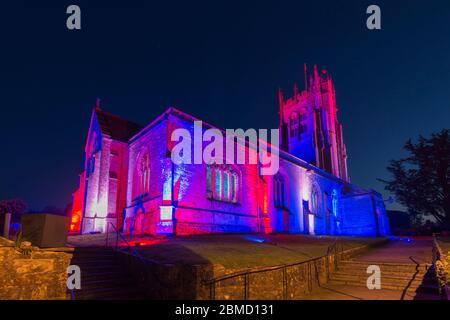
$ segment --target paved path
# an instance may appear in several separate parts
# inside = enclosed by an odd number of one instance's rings
[[[408,264],[425,263],[432,263],[432,239],[421,238],[423,239],[412,239],[408,242],[407,239],[402,240],[392,241],[388,244],[382,247],[369,251],[365,254],[353,259],[356,261],[375,261],[381,263],[383,262],[388,263],[404,263]]]
[[[431,263],[432,259],[432,243],[430,239],[411,239],[410,241],[404,239],[400,241],[392,241],[388,244],[382,247],[371,250],[364,254],[352,260],[362,262],[405,264],[417,265],[418,264]],[[357,286],[338,284],[326,284],[307,297],[308,300],[402,300],[410,300],[417,298],[415,292],[406,292],[390,290],[370,290],[362,286]],[[421,294],[421,299],[435,299],[437,297],[430,294],[429,296]]]

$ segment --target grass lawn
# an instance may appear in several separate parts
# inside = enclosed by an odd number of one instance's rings
[[[199,236],[179,237],[168,239],[160,243],[136,248],[145,256],[164,263],[181,264],[222,264],[225,268],[236,269],[247,268],[259,266],[271,266],[302,261],[324,255],[328,247],[334,242],[335,237],[313,237],[301,235],[203,235]],[[351,248],[378,241],[381,239],[368,238],[344,237],[340,240],[344,243],[344,248]]]

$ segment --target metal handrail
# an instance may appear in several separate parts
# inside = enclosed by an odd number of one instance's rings
[[[280,270],[281,269],[308,263],[313,262],[320,259],[324,257],[325,256],[320,256],[322,257],[318,257],[304,261],[293,263],[274,266],[248,269],[231,274],[222,276],[212,279],[204,281],[204,284],[209,285],[218,282],[223,281],[228,279],[242,276],[247,275],[270,271]]]
[[[331,252],[335,251],[336,254],[337,248],[338,238],[336,238],[334,242],[327,249],[327,253],[324,255],[318,257],[303,261],[286,264],[274,266],[267,267],[263,267],[248,269],[231,274],[222,276],[212,279],[203,281],[203,285],[212,285],[219,282],[229,279],[243,276],[247,276],[251,274],[255,274],[257,273],[273,271],[309,263],[314,262],[321,259],[325,257],[329,257]]]
[[[116,251],[125,251],[119,249],[119,237],[126,245],[128,252],[135,256],[145,264],[148,264],[148,262],[159,263],[155,261],[152,261],[152,259],[146,258],[143,256],[134,248],[132,246],[128,241],[116,227],[113,223],[109,222],[107,225],[107,231],[106,235],[105,246],[108,247],[109,231],[109,227],[112,226],[113,230],[116,235],[116,241],[114,249]]]
[[[109,222],[107,226],[107,232],[106,241],[105,245],[108,246],[109,240],[108,242],[109,234],[109,225],[111,225],[113,230],[116,235],[116,243],[114,249],[117,252],[124,252],[125,254],[129,254],[139,259],[139,260],[146,268],[147,272],[151,273],[154,279],[160,283],[163,286],[167,288],[175,287],[177,285],[170,283],[164,282],[159,275],[150,264],[151,263],[155,265],[162,266],[161,262],[147,257],[144,257],[139,251],[132,247],[132,246],[129,242],[123,235],[120,231],[118,231],[116,227],[113,223]],[[125,243],[127,250],[121,250],[119,247],[119,240],[118,242],[119,237]]]

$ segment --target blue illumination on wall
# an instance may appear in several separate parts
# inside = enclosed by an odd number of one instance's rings
[[[247,236],[243,239],[250,241],[259,243],[263,243],[266,242],[266,239],[261,238],[253,236]]]

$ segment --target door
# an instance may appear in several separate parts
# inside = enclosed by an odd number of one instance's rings
[[[290,218],[289,211],[285,209],[282,210],[283,222],[283,232],[285,233],[289,233],[289,220]]]
[[[305,234],[309,234],[310,233],[309,222],[309,212],[310,214],[309,207],[309,202],[305,200],[303,200],[303,219],[304,227],[303,231]]]

